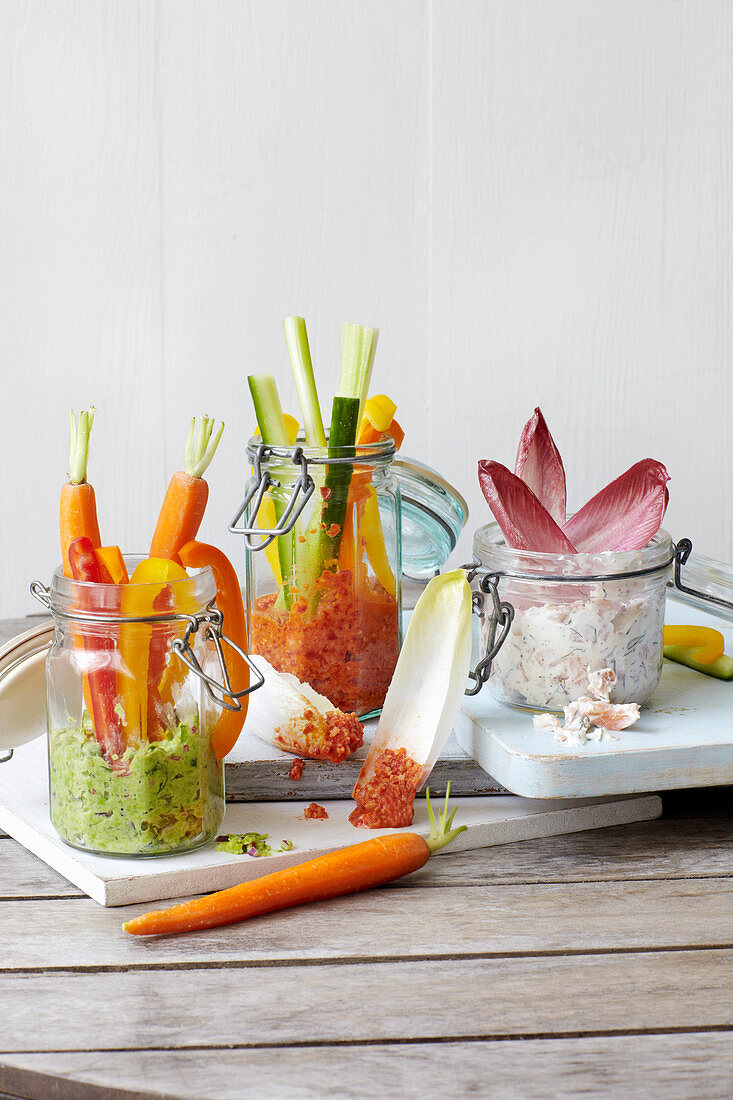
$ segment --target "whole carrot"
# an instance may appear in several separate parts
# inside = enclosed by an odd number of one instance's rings
[[[74,412],[70,412],[70,450],[69,479],[62,488],[60,496],[59,523],[61,549],[64,575],[68,577],[72,576],[69,558],[69,547],[75,539],[84,537],[90,539],[93,549],[101,546],[94,488],[86,481],[90,435],[96,410],[91,405],[88,410],[80,412],[77,425]]]
[[[451,827],[455,810],[448,816],[448,791],[443,809],[436,823],[427,790],[426,797],[431,828],[427,839],[413,832],[391,834],[380,836],[213,894],[163,910],[150,912],[125,922],[122,929],[133,935],[169,934],[225,925],[287,907],[362,891],[397,879],[422,867],[431,855],[451,842],[466,826]]]
[[[208,499],[208,485],[203,476],[214,456],[224,428],[223,421],[214,435],[215,420],[204,415],[196,435],[196,418],[192,419],[185,451],[184,470],[175,472],[169,484],[158,518],[150,549],[149,556],[156,558],[167,558],[181,564],[178,552],[183,545],[195,538],[201,523]]]

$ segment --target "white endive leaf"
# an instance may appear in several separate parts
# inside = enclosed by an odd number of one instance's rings
[[[330,700],[291,674],[278,672],[261,656],[253,655],[254,661],[264,675],[264,684],[251,694],[245,726],[246,731],[279,748],[298,755],[340,763],[363,744],[363,727],[354,714],[346,714],[334,707]]]
[[[246,731],[273,745],[278,745],[281,737],[288,731],[296,729],[303,720],[306,712],[311,713],[315,709],[321,716],[334,709],[328,698],[317,693],[309,685],[301,683],[294,675],[277,672],[263,656],[253,654],[252,659],[264,677],[264,684],[250,695],[245,727]]]
[[[403,748],[408,756],[422,766],[420,786],[424,783],[448,739],[462,701],[470,666],[472,595],[464,570],[459,569],[431,579],[414,610],[386,698],[376,733],[357,783],[357,787],[373,778],[375,760],[386,749],[397,751]]]

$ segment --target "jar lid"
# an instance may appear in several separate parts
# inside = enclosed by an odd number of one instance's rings
[[[439,572],[455,547],[468,518],[468,506],[461,494],[432,468],[413,459],[400,458],[393,461],[392,470],[400,486],[402,505],[402,546],[403,574],[416,579],[429,578]]]

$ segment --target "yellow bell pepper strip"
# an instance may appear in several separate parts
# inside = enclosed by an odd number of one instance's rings
[[[108,546],[94,549],[94,556],[102,570],[106,569],[112,579],[112,583],[117,584],[125,584],[129,583],[129,577],[126,565],[121,551],[119,546]]]
[[[719,658],[724,653],[724,638],[721,632],[712,628],[700,626],[672,625],[665,625],[664,629],[663,640],[664,647],[683,647],[689,649],[689,655],[697,663],[702,665],[709,664]]]
[[[216,604],[223,616],[222,632],[245,651],[248,651],[245,613],[240,585],[236,572],[226,555],[216,547],[192,540],[179,550],[182,563],[189,568],[211,567],[217,588]],[[223,709],[212,734],[212,743],[217,759],[222,760],[234,747],[244,724],[247,712],[248,696],[240,698],[241,709],[237,711]],[[224,651],[230,685],[234,691],[244,690],[250,686],[250,670],[247,663],[235,649],[225,646]]]
[[[148,687],[150,675],[151,644],[153,637],[153,626],[147,623],[123,623],[120,630],[120,652],[122,667],[121,699],[128,746],[136,746],[148,739]],[[186,579],[189,575],[179,563],[164,558],[148,558],[142,560],[135,569],[122,599],[122,616],[146,616],[158,614],[165,609],[160,605],[168,582]]]
[[[394,575],[390,567],[386,549],[379,511],[377,494],[373,487],[369,485],[366,497],[358,507],[359,517],[359,530],[363,545],[370,563],[379,582],[389,595],[394,597],[396,593],[396,584]]]
[[[357,498],[361,542],[377,578],[385,590],[393,597],[396,592],[396,582],[389,564],[379,512],[376,491],[368,484]],[[404,438],[404,433],[393,417],[397,406],[387,395],[382,394],[366,399],[357,441],[358,446],[377,443],[385,433],[392,436],[398,450]]]
[[[283,419],[286,431],[287,443],[288,446],[293,446],[297,440],[299,429],[299,422],[292,416],[288,414],[283,414]],[[258,424],[253,432],[254,438],[261,438],[261,432]]]
[[[273,530],[277,523],[277,515],[274,501],[268,491],[263,498],[257,516],[257,526],[262,529]],[[282,585],[282,571],[279,558],[277,542],[273,541],[265,549],[265,553],[278,586]],[[289,414],[282,414],[286,430],[288,445],[293,446],[296,442],[299,430],[299,422]],[[259,427],[257,425],[253,434],[257,438],[262,438]]]
[[[394,402],[385,395],[377,395],[366,400],[357,438],[357,445],[366,445],[379,442],[384,434],[390,435],[394,440],[396,449],[399,450],[404,440],[404,432],[394,417],[396,406]]]
[[[357,444],[365,444],[378,442],[383,434],[388,431],[393,420],[396,409],[395,403],[383,393],[366,399],[357,437]]]

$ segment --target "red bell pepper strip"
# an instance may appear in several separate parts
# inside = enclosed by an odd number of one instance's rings
[[[90,715],[95,736],[100,746],[103,758],[117,771],[127,770],[122,758],[125,751],[125,743],[121,720],[115,709],[117,702],[116,677],[113,665],[115,650],[115,639],[101,631],[96,637],[85,636],[80,640],[85,652],[90,654],[90,670],[84,674],[84,692],[87,709]],[[113,583],[107,568],[97,561],[91,539],[85,536],[74,540],[67,549],[73,580],[96,583]],[[98,610],[92,593],[87,593],[82,590],[79,595],[79,610],[91,612]]]

